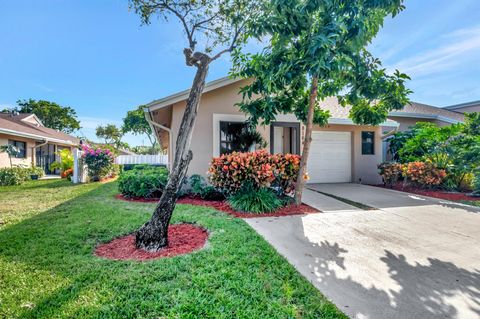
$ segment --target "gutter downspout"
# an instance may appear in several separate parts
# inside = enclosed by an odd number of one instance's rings
[[[154,128],[154,126],[159,128],[168,132],[169,136],[169,144],[167,152],[168,152],[168,169],[171,170],[172,164],[172,141],[173,139],[171,129],[153,121],[151,114],[148,108],[144,109],[145,114],[145,118],[146,120],[149,124],[151,128],[154,133],[158,143],[161,145],[161,143],[158,137]]]
[[[32,147],[32,166],[33,168],[36,164],[36,154],[35,150],[39,147],[46,145],[49,142],[48,139],[45,139],[44,142],[38,145]]]

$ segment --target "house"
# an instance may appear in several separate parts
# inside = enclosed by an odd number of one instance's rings
[[[80,140],[70,135],[45,127],[35,114],[21,113],[0,113],[0,145],[12,144],[18,148],[20,152],[12,161],[12,165],[31,166],[35,166],[42,167],[46,173],[51,174],[50,165],[58,159],[57,151],[66,148],[71,149],[79,145]],[[0,167],[10,167],[9,155],[5,153],[0,153]]]
[[[379,126],[367,126],[355,125],[348,116],[348,110],[340,106],[335,98],[328,98],[322,106],[329,109],[332,114],[327,127],[314,126],[313,138],[308,165],[310,182],[320,183],[335,182],[354,182],[377,183],[381,181],[377,173],[377,164],[382,161],[382,126],[395,127],[399,124],[389,120]],[[205,175],[212,157],[228,152],[235,151],[235,139],[244,126],[247,116],[234,105],[243,98],[238,93],[240,87],[246,85],[248,80],[223,78],[206,84],[198,112],[191,144],[193,156],[188,173]],[[186,90],[147,104],[146,117],[155,133],[159,142],[168,152],[170,164],[175,150],[175,142],[189,91]],[[257,130],[267,142],[269,151],[277,153],[293,153],[300,154],[305,128],[295,115],[277,115],[276,121],[269,125],[258,125]]]
[[[480,112],[480,100],[476,101],[459,104],[448,106],[444,108],[450,111],[461,113],[467,113]]]

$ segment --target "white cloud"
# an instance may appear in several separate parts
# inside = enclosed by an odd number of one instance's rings
[[[480,54],[480,26],[475,26],[470,28],[460,29],[445,35],[439,39],[441,44],[438,47],[421,52],[413,56],[400,61],[393,66],[392,69],[398,69],[414,77],[419,77],[429,75],[443,71],[450,70],[459,65],[465,65],[466,61],[477,58]]]

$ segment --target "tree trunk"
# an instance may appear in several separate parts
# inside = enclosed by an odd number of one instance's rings
[[[12,159],[10,154],[8,155],[9,157],[10,167],[12,168],[13,167],[12,163]]]
[[[198,108],[204,87],[210,61],[207,55],[201,57],[198,61],[193,63],[197,68],[196,74],[187,100],[186,107],[179,130],[176,145],[174,161],[167,184],[152,216],[151,220],[142,226],[136,233],[136,247],[149,251],[155,252],[168,245],[168,227],[174,209],[176,204],[177,195],[187,171],[190,162],[192,158],[192,153],[189,149]]]
[[[318,93],[318,78],[313,76],[310,92],[308,110],[305,135],[303,143],[303,148],[301,158],[300,166],[297,177],[296,181],[295,194],[295,205],[301,205],[302,201],[302,195],[305,182],[304,175],[306,170],[306,166],[308,159],[312,137],[313,119],[314,115],[314,111],[316,100]]]

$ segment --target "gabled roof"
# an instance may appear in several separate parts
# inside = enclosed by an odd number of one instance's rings
[[[0,113],[0,133],[30,138],[37,140],[44,140],[71,145],[78,145],[80,140],[77,138],[44,126],[41,122],[34,114],[22,113]],[[28,120],[33,118],[37,120],[33,122]]]
[[[480,106],[480,100],[476,101],[475,101],[458,104],[453,105],[445,107],[443,108],[449,110],[454,111],[461,108],[476,106]]]
[[[463,122],[464,118],[463,114],[445,109],[425,104],[414,102],[406,105],[402,110],[390,112],[388,116],[419,118],[439,120],[444,122],[453,124]]]
[[[402,110],[390,112],[389,116],[431,119],[439,120],[449,123],[458,123],[464,121],[464,116],[460,113],[451,111],[444,108],[440,108],[422,103],[413,102],[406,105]],[[331,117],[328,123],[335,124],[354,124],[349,117],[350,107],[344,107],[340,105],[335,97],[329,97],[320,103],[322,108],[330,111]],[[150,112],[188,99],[189,90],[185,90],[174,94],[170,95],[161,99],[155,100],[146,105]],[[209,92],[214,90],[234,83],[243,79],[233,79],[228,77],[224,77],[210,82],[206,84],[203,93]],[[381,124],[388,126],[395,126],[399,124],[389,119],[387,122]]]

